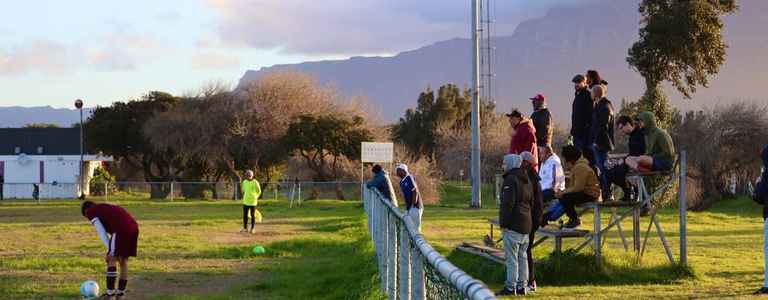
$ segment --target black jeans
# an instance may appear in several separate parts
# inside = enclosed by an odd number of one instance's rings
[[[545,205],[554,199],[554,194],[555,194],[553,189],[547,189],[542,191],[543,201]],[[546,209],[544,209],[545,211],[546,213]]]
[[[610,188],[610,184],[616,185],[620,187],[624,193],[625,197],[630,194],[630,185],[626,178],[629,171],[629,167],[625,164],[622,164],[608,170],[606,173],[609,183],[609,190]]]
[[[243,228],[247,230],[247,224],[249,213],[250,211],[251,219],[251,228],[253,229],[255,226],[255,213],[256,207],[254,206],[243,205]]]
[[[574,193],[567,193],[562,196],[560,200],[563,206],[565,213],[571,221],[580,219],[579,218],[575,208],[577,205],[596,201],[596,198],[590,196],[582,192],[576,192]]]
[[[529,278],[528,279],[528,284],[531,285],[535,280],[535,266],[533,257],[532,253],[535,240],[535,234],[539,228],[541,224],[535,224],[538,222],[534,221],[531,233],[529,235],[529,242],[527,251],[528,271]]]

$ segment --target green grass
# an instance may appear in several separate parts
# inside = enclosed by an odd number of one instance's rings
[[[262,201],[259,208],[265,219],[256,235],[239,234],[241,208],[235,201],[132,201],[120,201],[141,223],[139,258],[132,261],[129,288],[135,299],[381,299],[372,245],[365,227],[366,222],[360,204],[352,201],[308,201],[300,208],[289,208],[285,201]],[[688,213],[689,268],[668,265],[657,235],[652,231],[644,259],[639,263],[631,253],[625,253],[615,230],[609,234],[603,263],[598,267],[590,251],[552,255],[550,241],[535,249],[538,282],[541,288],[535,298],[636,299],[745,298],[762,283],[762,229],[761,208],[745,198],[720,201],[708,212]],[[30,202],[0,202],[0,299],[71,299],[77,297],[79,283],[88,279],[96,279],[104,286],[103,248],[92,227],[79,213],[77,201]],[[468,188],[446,185],[442,204],[425,208],[423,227],[426,238],[453,262],[494,289],[502,288],[505,269],[499,264],[454,250],[457,245],[466,241],[479,243],[489,229],[485,219],[498,215],[488,191],[483,209],[468,209]],[[675,209],[660,211],[660,219],[676,258],[679,250],[678,219]],[[250,251],[257,244],[268,249],[264,255],[255,255]],[[583,219],[584,227],[591,228],[592,216],[588,213]],[[566,241],[564,248],[573,247],[576,241]],[[648,220],[644,218],[642,225],[644,234]],[[627,221],[622,224],[627,231],[631,224]]]

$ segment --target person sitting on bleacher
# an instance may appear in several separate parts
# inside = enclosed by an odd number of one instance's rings
[[[643,155],[645,152],[645,138],[642,129],[628,116],[620,116],[616,122],[619,132],[629,136],[628,143],[628,157],[637,157]],[[631,185],[627,180],[627,174],[629,171],[629,167],[625,162],[607,171],[607,176],[611,184],[614,184],[618,186],[622,189],[624,195],[621,201],[628,202],[634,199]]]
[[[504,289],[496,293],[497,296],[516,295],[526,295],[528,273],[527,249],[529,241],[528,237],[532,229],[532,206],[534,199],[532,183],[526,171],[521,169],[522,159],[520,155],[509,154],[504,157],[504,181],[501,193],[501,201],[499,211],[499,224],[502,230],[506,260],[506,279]]]
[[[674,166],[675,158],[675,151],[672,139],[666,130],[657,127],[655,116],[649,112],[643,112],[638,115],[639,123],[639,127],[643,130],[645,137],[645,152],[643,155],[627,157],[625,161],[628,166],[632,169],[639,172],[660,171],[670,171]]]
[[[539,175],[541,179],[540,183],[543,197],[543,202],[547,203],[554,199],[555,192],[560,191],[565,189],[565,176],[561,160],[553,151],[551,146],[539,147],[540,156],[543,162],[540,168]]]
[[[601,191],[597,174],[590,164],[588,160],[582,157],[581,151],[571,144],[563,148],[562,155],[566,162],[566,167],[570,174],[570,179],[566,181],[566,189],[560,192],[556,192],[555,197],[559,199],[563,206],[565,212],[569,219],[565,226],[566,229],[576,229],[581,223],[579,217],[575,209],[576,205],[592,202],[596,202],[600,200]]]

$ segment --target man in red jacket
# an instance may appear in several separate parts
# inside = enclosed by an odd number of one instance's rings
[[[119,206],[103,203],[96,204],[96,203],[89,201],[82,202],[81,210],[82,214],[94,225],[100,238],[107,249],[105,257],[107,268],[106,280],[107,284],[107,292],[99,299],[111,299],[116,295],[118,299],[124,296],[127,284],[128,268],[127,263],[129,257],[135,257],[137,253],[137,243],[139,232],[139,226],[133,217],[123,208]],[[115,282],[118,276],[117,267],[118,262],[120,266],[119,283],[117,290],[115,290]]]
[[[505,115],[509,118],[510,125],[513,129],[514,133],[511,140],[508,154],[515,154],[519,155],[523,152],[530,152],[533,156],[535,162],[533,166],[537,173],[538,171],[538,151],[536,134],[536,130],[531,120],[524,117],[517,109],[513,109],[510,113]]]

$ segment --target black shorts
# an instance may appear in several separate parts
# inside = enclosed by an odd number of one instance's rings
[[[653,157],[653,163],[651,167],[651,171],[668,171],[672,169],[672,163],[667,160],[661,158],[657,158]]]

